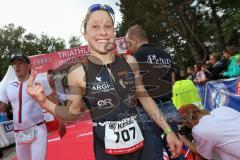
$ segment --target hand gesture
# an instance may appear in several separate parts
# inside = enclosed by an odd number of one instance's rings
[[[171,158],[176,158],[180,156],[182,152],[182,148],[183,144],[177,137],[174,132],[170,132],[169,134],[168,132],[166,139],[170,149],[171,154],[172,152]]]
[[[27,89],[27,93],[38,103],[44,103],[46,100],[47,99],[43,89],[40,83],[38,82],[34,82],[36,77],[37,73],[35,70],[31,70],[31,72],[30,76],[28,80]]]

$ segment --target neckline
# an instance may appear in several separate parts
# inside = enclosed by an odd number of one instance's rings
[[[106,65],[113,64],[116,60],[115,55],[112,56],[112,62],[104,64],[98,57],[91,55],[90,54],[87,58],[88,60],[97,65]]]

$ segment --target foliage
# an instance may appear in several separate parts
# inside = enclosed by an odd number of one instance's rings
[[[240,8],[239,10],[240,3],[233,0],[228,1],[220,0],[147,0],[149,1],[141,0],[120,0],[119,4],[123,19],[122,23],[118,25],[118,29],[117,36],[124,36],[128,28],[134,24],[138,24],[143,26],[147,32],[149,41],[159,47],[162,46],[172,55],[179,69],[180,68],[184,68],[195,63],[203,63],[207,60],[208,56],[211,52],[220,52],[224,49],[226,45],[233,45],[231,44],[239,45],[240,17]]]
[[[81,38],[78,36],[72,36],[69,41],[68,44],[69,42],[70,48],[73,48],[81,46],[82,44]]]
[[[8,67],[9,63],[9,58],[12,53],[17,52],[21,52],[27,55],[33,55],[47,53],[65,49],[65,42],[63,39],[59,38],[50,37],[47,35],[42,33],[39,38],[36,34],[30,33],[26,33],[26,29],[20,26],[16,26],[13,24],[9,24],[0,28],[0,64],[1,62],[0,74],[1,76],[5,75],[5,73]]]

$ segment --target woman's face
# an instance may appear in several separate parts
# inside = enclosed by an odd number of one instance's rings
[[[197,65],[194,65],[194,71],[197,72],[199,71],[199,69]]]
[[[115,47],[114,29],[113,22],[110,15],[105,11],[100,10],[92,13],[91,14],[87,22],[86,30],[84,33],[84,37],[88,43],[92,51],[93,51],[99,54],[106,54],[113,50]]]

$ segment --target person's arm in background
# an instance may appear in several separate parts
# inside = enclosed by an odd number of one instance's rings
[[[58,121],[59,125],[58,129],[58,133],[61,138],[66,134],[66,131],[65,122],[57,117],[56,117]],[[48,97],[47,95],[47,99],[56,104],[58,104],[59,103],[57,99],[55,94],[54,93],[53,91],[52,94],[51,93]]]
[[[197,151],[196,144],[193,143],[183,135],[179,135],[181,140],[184,144],[186,147],[187,145],[187,148],[195,155],[193,155],[196,160],[207,160],[205,158],[200,155]]]
[[[127,56],[127,58],[126,59],[134,73],[136,81],[136,94],[139,100],[144,108],[151,118],[155,121],[157,125],[163,129],[166,134],[166,138],[172,154],[172,158],[176,158],[177,157],[181,154],[182,148],[182,144],[170,127],[164,118],[164,117],[154,100],[151,98],[145,89],[143,84],[142,83],[142,77],[141,77],[138,64],[135,58],[131,56]]]
[[[199,154],[197,151],[196,145],[189,140],[183,135],[180,135],[180,137],[184,144],[195,154]]]
[[[240,75],[240,66],[237,61],[237,58],[233,57],[235,58],[232,58],[230,65],[228,66],[228,70],[225,72],[223,74],[224,77],[231,77],[229,78],[234,77],[235,77]]]

